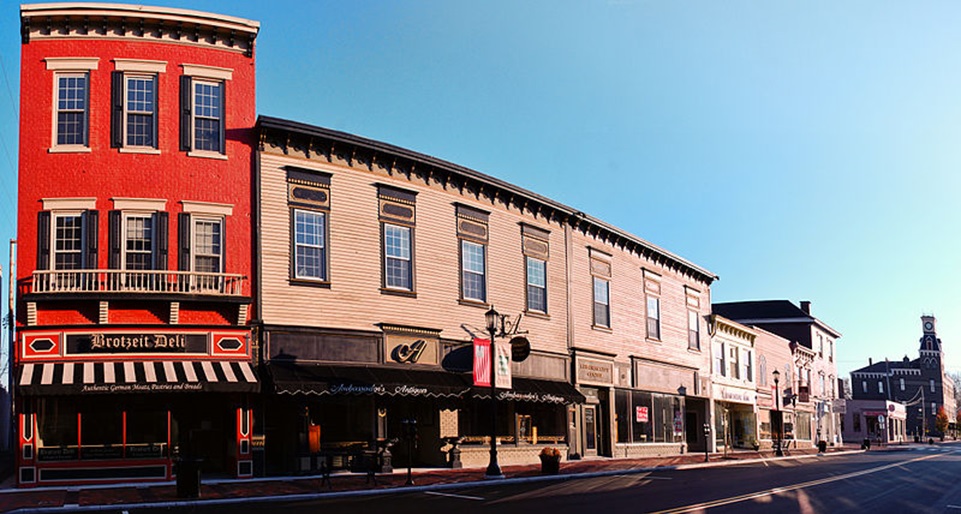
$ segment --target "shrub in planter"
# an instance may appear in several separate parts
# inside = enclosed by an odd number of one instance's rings
[[[552,447],[546,447],[541,451],[539,456],[541,461],[542,470],[542,474],[558,474],[561,457],[561,453],[559,449]]]

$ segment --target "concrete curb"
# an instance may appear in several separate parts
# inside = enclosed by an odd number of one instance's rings
[[[455,489],[476,489],[508,483],[512,484],[561,481],[677,470],[678,471],[715,467],[724,467],[770,461],[797,460],[824,457],[842,456],[865,453],[865,450],[852,450],[820,454],[811,454],[768,458],[738,459],[679,465],[632,468],[592,472],[507,478],[495,480],[484,480],[380,489],[365,489],[350,491],[306,493],[253,497],[186,500],[145,503],[27,508],[12,510],[9,514],[44,513],[113,511],[131,509],[170,508],[185,508],[201,505],[228,505],[240,503],[261,503],[275,501],[305,501],[330,498],[331,499],[364,496],[380,496]],[[287,480],[282,477],[276,480]]]

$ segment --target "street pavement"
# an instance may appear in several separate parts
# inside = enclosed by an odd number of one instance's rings
[[[457,470],[441,469],[417,469],[413,473],[414,487],[406,486],[406,469],[396,469],[392,475],[378,475],[376,484],[369,482],[364,474],[337,474],[326,484],[318,477],[290,477],[248,480],[204,480],[199,501],[177,498],[175,483],[129,484],[75,488],[39,488],[30,490],[0,489],[0,511],[49,512],[100,510],[113,506],[112,512],[145,512],[153,509],[202,512],[263,512],[267,504],[295,512],[304,506],[324,504],[324,512],[337,512],[335,505],[351,505],[370,501],[374,497],[390,496],[393,513],[399,503],[418,505],[406,498],[411,494],[430,499],[435,505],[440,500],[458,500],[458,496],[479,497],[515,489],[556,490],[570,493],[579,492],[572,500],[553,509],[560,512],[586,498],[592,498],[591,488],[615,491],[643,491],[644,499],[630,498],[633,513],[673,507],[658,503],[666,497],[708,501],[717,496],[695,497],[696,484],[682,486],[679,490],[671,489],[677,484],[700,480],[702,474],[715,475],[704,490],[717,489],[716,485],[731,481],[730,491],[740,491],[740,484],[757,484],[780,474],[771,471],[794,467],[799,470],[820,468],[815,463],[859,461],[857,446],[850,445],[844,448],[832,448],[824,458],[815,456],[816,450],[791,450],[788,458],[774,458],[771,452],[738,451],[727,455],[713,454],[710,463],[705,464],[703,454],[637,459],[588,459],[562,463],[560,476],[541,476],[539,465],[503,467],[507,480],[485,481],[483,468]],[[889,453],[888,460],[897,463],[915,458],[952,456],[956,447],[948,443],[941,445],[908,445],[870,450],[867,454],[877,458]],[[652,477],[652,474],[680,473],[684,480]],[[543,498],[525,508],[543,512]],[[635,488],[622,486],[633,483],[660,484],[655,487]],[[804,472],[793,472],[790,479],[806,476]],[[482,495],[461,492],[475,490],[484,490]],[[796,482],[790,481],[774,487],[789,487]],[[761,471],[758,477],[751,479],[754,468]],[[839,469],[830,473],[843,474],[850,471]],[[510,504],[525,504],[514,499]],[[696,474],[686,470],[700,469]],[[435,511],[437,505],[426,506]],[[594,484],[597,479],[605,485]]]

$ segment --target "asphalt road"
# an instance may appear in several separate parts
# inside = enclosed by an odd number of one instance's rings
[[[202,505],[176,508],[176,512],[217,513],[248,513],[281,512],[285,514],[316,513],[464,514],[495,511],[499,514],[566,513],[716,512],[839,513],[845,512],[904,513],[946,512],[961,514],[961,446],[916,447],[905,450],[754,463],[732,466],[633,474],[543,482],[499,482],[484,486],[372,496],[298,501],[248,502],[224,505]],[[127,509],[128,514],[166,512],[171,509]]]

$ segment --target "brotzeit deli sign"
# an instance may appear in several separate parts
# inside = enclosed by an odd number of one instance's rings
[[[89,334],[67,334],[66,339],[66,354],[128,354],[151,353],[204,354],[208,353],[208,334],[204,333],[93,333]]]

